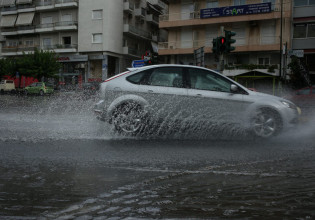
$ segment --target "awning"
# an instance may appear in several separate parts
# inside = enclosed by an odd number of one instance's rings
[[[16,0],[16,4],[28,4],[33,2],[33,0]]]
[[[18,17],[16,23],[17,26],[27,25],[31,25],[33,21],[34,15],[36,13],[32,12],[28,12],[30,13],[24,13],[18,14]]]
[[[158,44],[154,42],[151,41],[151,45],[152,45],[153,52],[158,53]]]
[[[5,15],[7,16],[2,16],[1,19],[1,24],[0,26],[3,27],[13,27],[15,24],[15,20],[16,22],[17,15]]]
[[[15,0],[0,0],[0,6],[10,6],[15,4]]]

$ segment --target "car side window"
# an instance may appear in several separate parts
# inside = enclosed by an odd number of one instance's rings
[[[148,84],[150,85],[157,86],[174,87],[181,88],[183,87],[183,73],[182,68],[174,67],[169,67],[165,68],[159,68],[153,69],[153,70],[148,80]]]
[[[189,77],[191,85],[191,88],[195,89],[206,90],[215,91],[226,92],[230,92],[231,85],[232,83],[228,80],[224,78],[213,72],[200,69],[189,69]]]
[[[139,72],[132,75],[128,77],[127,78],[128,81],[135,84],[141,84],[143,80],[144,76],[146,72],[147,71],[141,71],[143,72]]]
[[[302,89],[297,92],[296,95],[309,95],[310,93],[310,89],[308,88],[304,89]]]

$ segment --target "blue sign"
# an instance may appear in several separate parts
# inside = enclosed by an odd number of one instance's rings
[[[132,62],[132,66],[133,68],[142,67],[146,65],[145,62],[145,60],[135,60]]]
[[[247,15],[265,13],[270,13],[271,11],[271,2],[267,2],[269,3],[263,3],[247,5],[233,6],[226,7],[214,8],[201,9],[200,13],[200,17],[201,19],[217,17],[228,16]]]

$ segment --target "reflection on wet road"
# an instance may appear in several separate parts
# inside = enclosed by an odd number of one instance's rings
[[[310,219],[315,218],[315,161],[314,127],[307,123],[294,130],[270,141],[255,141],[250,138],[238,137],[214,138],[174,138],[170,137],[142,139],[130,139],[113,136],[108,127],[94,119],[91,113],[94,100],[82,100],[78,97],[71,96],[61,97],[19,97],[18,101],[13,101],[11,96],[0,96],[0,219],[36,219],[40,217],[48,219],[110,219],[138,218],[149,219],[163,218],[232,219]]]

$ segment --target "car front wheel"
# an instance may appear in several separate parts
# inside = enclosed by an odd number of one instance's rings
[[[40,90],[39,95],[42,96],[44,95],[44,91],[42,90]]]
[[[131,103],[124,104],[116,108],[116,109],[113,113],[112,122],[118,132],[128,135],[135,135],[139,133],[140,133],[144,126],[144,121],[145,116],[141,106],[139,104],[131,102]]]
[[[272,110],[268,109],[261,109],[257,111],[255,115],[252,119],[252,132],[256,137],[261,138],[268,138],[277,135],[280,131],[282,127],[281,119],[278,113]]]

